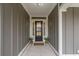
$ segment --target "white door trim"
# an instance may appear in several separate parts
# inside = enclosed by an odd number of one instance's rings
[[[42,21],[43,23],[47,20],[39,19],[34,19],[33,23],[34,21],[34,37],[33,42],[35,42],[35,21]],[[42,32],[43,37],[42,35],[43,41],[44,42],[45,42],[44,37],[43,33],[44,35],[44,25],[41,27],[43,27],[42,30],[43,34]]]

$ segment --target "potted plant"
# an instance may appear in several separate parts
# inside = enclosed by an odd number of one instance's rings
[[[28,39],[32,42],[33,39],[31,37]]]
[[[45,43],[48,43],[48,37],[43,38],[45,39]]]

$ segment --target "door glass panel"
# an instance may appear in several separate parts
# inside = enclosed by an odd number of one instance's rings
[[[37,32],[41,32],[41,22],[37,22],[37,26],[36,30]]]
[[[37,27],[41,27],[41,22],[37,22]]]
[[[34,24],[36,25],[35,30],[36,35],[35,38],[36,36],[36,41],[42,41],[42,22],[40,21],[38,21]]]
[[[37,36],[41,36],[41,32],[37,32]]]

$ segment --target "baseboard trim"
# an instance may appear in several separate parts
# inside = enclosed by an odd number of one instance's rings
[[[30,43],[30,40],[26,45],[21,51],[18,55],[18,56],[22,56],[23,53]]]
[[[50,43],[49,41],[49,45],[53,50],[56,55],[59,56],[59,54],[56,50]]]
[[[62,56],[79,56],[79,54],[62,54]]]

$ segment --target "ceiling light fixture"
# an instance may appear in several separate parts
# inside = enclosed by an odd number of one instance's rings
[[[45,4],[41,3],[34,3],[35,6],[43,6]]]

